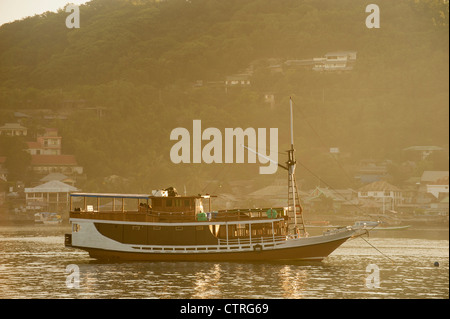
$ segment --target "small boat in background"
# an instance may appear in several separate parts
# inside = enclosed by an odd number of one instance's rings
[[[53,225],[62,223],[62,219],[61,216],[56,213],[46,212],[42,212],[34,214],[34,220],[36,224],[48,224]]]
[[[372,228],[376,227],[381,223],[377,221],[356,221],[354,225],[352,226],[355,228],[361,228],[365,229],[368,228]]]
[[[392,226],[378,227],[383,223],[376,221],[357,221],[353,226],[354,229],[362,229],[379,230],[377,231],[384,230],[400,230],[409,228],[411,225],[396,226]]]
[[[398,226],[382,227],[378,227],[372,230],[379,230],[377,231],[384,230],[382,231],[387,230],[385,231],[392,230],[401,230],[406,229],[411,227],[411,225],[406,225],[402,226]]]

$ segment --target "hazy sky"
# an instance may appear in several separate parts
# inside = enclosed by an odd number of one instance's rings
[[[63,8],[66,4],[70,3],[77,4],[82,4],[87,2],[90,0],[0,0],[0,25],[17,20],[30,16],[34,16],[36,14],[41,14],[47,11],[52,11],[56,12],[58,9]]]

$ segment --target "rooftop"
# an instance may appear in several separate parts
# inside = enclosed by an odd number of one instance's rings
[[[40,181],[45,182],[52,181],[54,180],[61,181],[69,178],[65,175],[60,173],[51,173],[40,179]]]
[[[0,126],[0,129],[4,130],[11,129],[15,129],[26,130],[27,128],[18,123],[7,123],[2,126]]]
[[[31,158],[31,165],[35,166],[44,165],[65,165],[74,166],[78,165],[76,159],[74,155],[32,155]]]
[[[76,197],[84,197],[105,198],[121,198],[140,199],[161,198],[169,199],[174,198],[210,198],[207,196],[175,196],[177,197],[169,196],[156,196],[148,194],[131,194],[111,193],[73,193],[69,196]],[[214,197],[216,196],[211,196]]]
[[[378,181],[364,186],[359,189],[360,192],[377,191],[399,191],[401,190],[397,187],[385,181]]]
[[[424,171],[421,177],[421,182],[427,183],[436,182],[440,180],[444,180],[446,179],[448,184],[449,175],[449,171]]]
[[[37,186],[32,188],[25,188],[25,193],[34,193],[38,192],[47,193],[67,193],[77,191],[79,190],[77,188],[61,182],[59,181],[54,180]]]

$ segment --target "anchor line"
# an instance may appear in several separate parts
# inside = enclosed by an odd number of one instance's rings
[[[394,260],[380,250],[371,243],[364,238],[363,235],[365,234],[369,235],[369,230],[366,229],[366,232],[356,236],[351,239],[361,238],[362,239],[369,245],[377,251],[383,256],[390,260],[392,262],[394,262]],[[370,230],[376,227],[376,226],[370,229]]]

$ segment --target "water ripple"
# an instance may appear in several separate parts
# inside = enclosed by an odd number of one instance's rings
[[[100,263],[93,260],[83,251],[65,248],[63,244],[63,232],[47,233],[41,229],[38,233],[32,230],[2,231],[0,226],[0,297],[8,299],[21,298],[156,298],[160,299],[175,298],[215,299],[220,298],[290,298],[449,298],[449,244],[448,239],[382,238],[366,239],[383,253],[376,251],[364,241],[359,239],[348,241],[321,263],[234,263],[192,262],[116,263]],[[80,273],[79,288],[71,288],[66,285],[67,276],[66,267],[71,264],[78,265]],[[368,264],[375,264],[379,270],[379,288],[367,287],[367,279],[370,274],[367,270]],[[434,266],[434,261],[439,261],[439,267]]]

